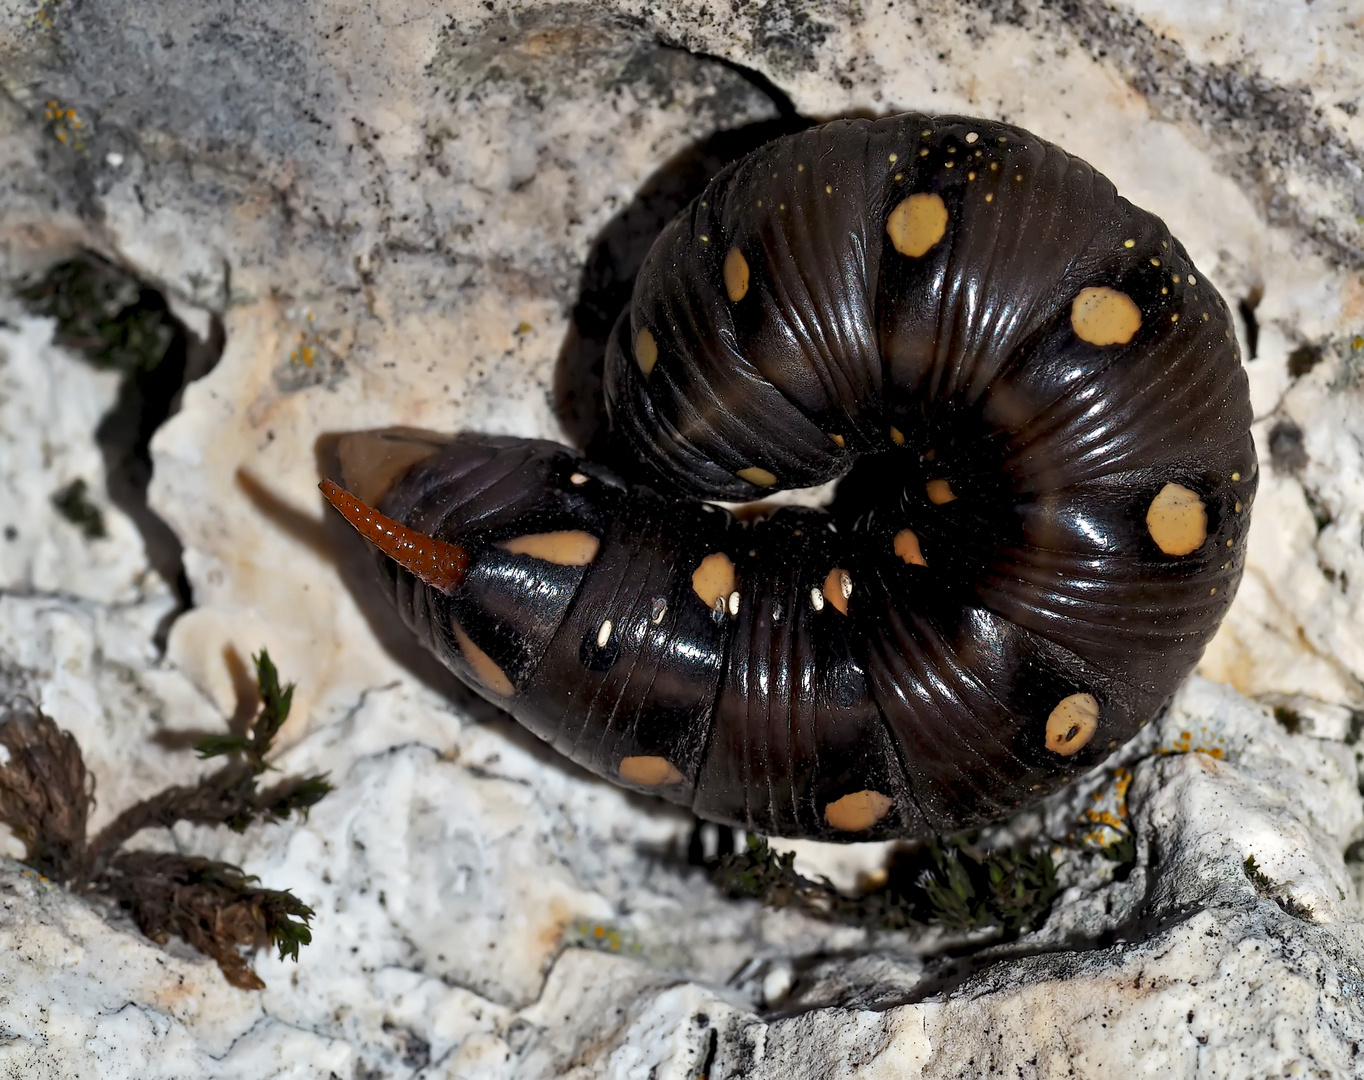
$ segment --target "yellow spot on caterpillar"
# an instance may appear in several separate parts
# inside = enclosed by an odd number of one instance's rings
[[[542,561],[564,566],[584,566],[594,562],[600,546],[599,539],[586,531],[578,530],[563,530],[521,536],[500,542],[498,546],[512,554],[523,554]]]
[[[1141,326],[1141,313],[1135,302],[1125,294],[1110,288],[1101,286],[1082,289],[1073,302],[1071,313],[1072,328],[1080,339],[1094,345],[1104,346],[1129,342]]]
[[[1179,484],[1167,483],[1150,503],[1146,518],[1149,533],[1161,551],[1168,555],[1179,556],[1186,555],[1200,548],[1207,538],[1207,516],[1203,502],[1195,492]]]
[[[929,150],[925,148],[920,150],[920,157],[927,157],[929,154]]]
[[[650,330],[646,328],[639,331],[635,340],[635,358],[643,374],[648,377],[652,371],[658,359],[657,344]]]
[[[731,302],[737,303],[744,298],[749,288],[750,272],[748,264],[738,247],[732,247],[727,254],[723,266],[723,277],[728,297]]]
[[[1180,275],[1174,274],[1172,277],[1172,282],[1176,284],[1180,284]]]
[[[826,185],[825,188],[826,194],[832,194],[833,190],[831,185]]]
[[[1135,240],[1129,238],[1124,241],[1123,246],[1128,249],[1135,247]]]
[[[803,172],[804,168],[804,164],[798,164],[797,167],[797,172]]]
[[[845,437],[839,434],[833,434],[828,437],[840,448],[845,448]]]
[[[987,193],[985,196],[985,202],[989,203],[993,202],[994,197],[994,193]]]
[[[580,486],[587,483],[588,477],[584,474],[580,472],[574,472],[569,478],[571,485]]]
[[[715,609],[718,602],[722,601],[736,589],[737,577],[734,565],[728,556],[720,552],[705,556],[692,575],[692,586],[695,593],[708,609]]]
[[[1160,259],[1153,257],[1149,260],[1151,265],[1157,267],[1161,265]]]
[[[928,566],[922,553],[920,543],[916,533],[912,529],[901,529],[895,536],[893,543],[894,552],[908,565]]]
[[[1194,275],[1190,274],[1187,278],[1187,285],[1194,286],[1198,283]]]
[[[626,782],[648,787],[659,787],[677,784],[685,781],[684,775],[671,763],[663,757],[650,755],[624,757],[618,767],[618,774]]]
[[[830,604],[842,614],[847,615],[848,604],[852,591],[852,580],[848,572],[839,568],[834,568],[828,574],[823,586],[823,596]]]
[[[1091,739],[1096,731],[1099,712],[1098,701],[1091,693],[1076,693],[1065,698],[1051,711],[1046,724],[1046,748],[1064,757],[1072,756],[1084,747]]]
[[[976,174],[973,170],[967,173],[968,177],[968,180],[973,180],[976,178]]]
[[[948,211],[942,198],[939,194],[919,193],[911,196],[899,203],[891,213],[887,221],[886,230],[896,250],[903,255],[916,258],[921,257],[942,239],[945,234],[948,221]]]
[[[950,160],[945,163],[945,167],[950,169],[954,167],[957,162]]]
[[[739,470],[735,475],[759,487],[770,487],[775,485],[777,481],[775,475],[767,470],[756,466],[752,466]]]
[[[889,434],[892,441],[898,445],[903,445],[905,441],[905,437],[901,431],[893,426],[889,428]]]
[[[699,240],[703,243],[709,243],[710,239],[708,235],[700,235]]]
[[[1238,482],[1241,478],[1241,474],[1238,472],[1233,472],[1231,475],[1231,480],[1234,482]]]
[[[612,620],[606,619],[600,625],[596,641],[598,647],[602,648],[606,646],[610,639],[613,628]]]
[[[990,168],[991,172],[999,170],[999,166],[998,162],[990,162]]]
[[[846,832],[859,832],[866,831],[883,819],[889,812],[894,804],[893,799],[875,790],[863,790],[842,797],[828,804],[824,812],[825,821],[833,828]]]
[[[1171,322],[1177,322],[1179,318],[1179,314],[1174,312],[1171,316]]]
[[[895,153],[891,153],[888,159],[890,163],[895,163],[898,159],[898,155]]]
[[[926,485],[926,492],[929,499],[936,505],[943,505],[957,499],[956,494],[952,491],[948,480],[940,478],[928,481]]]
[[[975,143],[979,137],[978,133],[974,132],[969,132],[965,137],[965,141],[970,144]]]
[[[484,687],[494,694],[501,697],[512,697],[515,692],[514,686],[503,670],[482,650],[473,642],[458,624],[452,622],[451,627],[462,655],[475,676]]]

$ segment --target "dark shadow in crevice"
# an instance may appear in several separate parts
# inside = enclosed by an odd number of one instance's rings
[[[1257,314],[1257,310],[1263,298],[1263,287],[1258,284],[1251,288],[1247,295],[1239,300],[1237,306],[1238,312],[1242,320],[1247,342],[1248,361],[1257,360],[1260,328]]]
[[[150,371],[136,373],[124,380],[114,406],[96,429],[96,440],[104,458],[109,499],[133,521],[142,537],[149,561],[174,592],[178,604],[159,621],[152,640],[159,651],[164,651],[173,622],[193,605],[192,589],[183,565],[183,545],[168,524],[148,506],[147,493],[153,471],[149,443],[156,430],[178,410],[185,386],[213,370],[225,347],[225,332],[219,316],[211,316],[208,339],[199,339],[165,308],[164,315],[175,331],[162,363]],[[142,293],[149,307],[165,306],[165,299],[145,286]]]
[[[50,268],[41,280],[20,290],[19,295],[33,312],[57,319],[54,342],[75,351],[94,367],[123,373],[117,400],[96,428],[95,439],[104,460],[109,500],[131,519],[141,535],[149,562],[175,593],[177,604],[160,622],[153,637],[157,650],[163,650],[173,621],[194,603],[182,559],[183,546],[172,530],[148,505],[147,492],[152,476],[150,442],[157,429],[178,409],[185,386],[213,370],[226,344],[223,324],[216,315],[211,316],[206,339],[198,338],[173,314],[163,294],[128,271],[89,251]]]

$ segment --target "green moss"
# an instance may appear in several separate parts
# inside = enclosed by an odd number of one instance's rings
[[[79,527],[87,539],[93,540],[106,537],[107,533],[102,513],[88,498],[88,487],[84,478],[77,478],[54,494],[51,501],[60,514],[73,524]]]
[[[812,881],[795,872],[793,853],[776,854],[762,837],[750,836],[746,850],[721,856],[708,866],[713,881],[730,897],[757,899],[771,908],[795,907],[815,917],[877,929],[903,929],[915,924],[937,925],[956,932],[994,928],[1011,937],[1042,925],[1059,888],[1054,863],[1047,848],[1017,847],[985,851],[975,845],[975,833],[932,842],[893,860],[884,885],[855,897],[843,895],[826,880]]]
[[[124,270],[93,255],[89,254],[53,266],[42,279],[18,292],[31,312],[56,319],[54,341],[83,355],[94,366],[134,375],[153,371],[164,358],[177,330],[163,299]]]
[[[1135,836],[1130,833],[1123,833],[1119,839],[1101,849],[1100,852],[1103,857],[1123,867],[1129,867],[1136,863],[1136,845]]]

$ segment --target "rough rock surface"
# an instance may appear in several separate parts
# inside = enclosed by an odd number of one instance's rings
[[[329,771],[337,789],[304,823],[144,838],[233,860],[316,907],[315,940],[296,965],[261,957],[264,993],[232,990],[211,963],[6,864],[0,872],[0,1076],[312,1077],[1110,1075],[1136,1061],[1157,1075],[1364,1075],[1364,995],[1359,750],[1364,664],[1364,20],[1349,2],[1112,3],[771,0],[763,4],[526,2],[235,4],[14,0],[0,12],[0,690],[27,693],[79,740],[98,779],[98,824],[141,795],[198,769],[175,736],[218,727],[235,711],[244,658],[264,645],[299,688],[281,767]],[[697,175],[790,119],[902,109],[979,113],[1025,125],[1095,163],[1133,200],[1161,214],[1241,315],[1263,472],[1242,592],[1197,678],[1123,760],[1011,828],[1055,845],[1066,887],[1043,928],[1014,943],[946,956],[940,936],[873,933],[724,899],[679,857],[691,824],[680,812],[618,792],[565,765],[414,652],[364,587],[364,555],[322,507],[314,485],[332,433],[395,423],[588,438],[593,420],[588,367],[630,262]],[[134,520],[109,500],[95,428],[118,394],[116,377],[90,371],[12,299],[13,286],[79,246],[100,251],[162,289],[185,324],[206,338],[220,319],[227,348],[155,437],[151,505],[178,536],[195,605],[156,636],[177,605]],[[1122,791],[1138,857],[1124,872],[1095,853],[1093,807],[1120,807]],[[51,494],[80,477],[103,512],[108,536],[90,541],[52,509]],[[884,853],[804,848],[801,863],[850,879]]]

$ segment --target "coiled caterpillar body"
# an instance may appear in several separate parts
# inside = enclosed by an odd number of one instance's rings
[[[1004,816],[1093,766],[1159,711],[1198,660],[1236,591],[1257,478],[1249,399],[1227,308],[1158,218],[1127,203],[1092,167],[1025,131],[992,121],[914,115],[833,122],[771,143],[722,171],[652,247],[606,356],[606,397],[615,437],[639,453],[650,486],[630,486],[557,443],[466,434],[446,443],[403,431],[349,436],[340,447],[348,494],[324,483],[336,506],[382,549],[381,568],[406,622],[463,679],[557,749],[603,777],[765,834],[847,840],[940,834]],[[745,500],[846,475],[829,510],[783,510],[751,524],[691,499]]]

